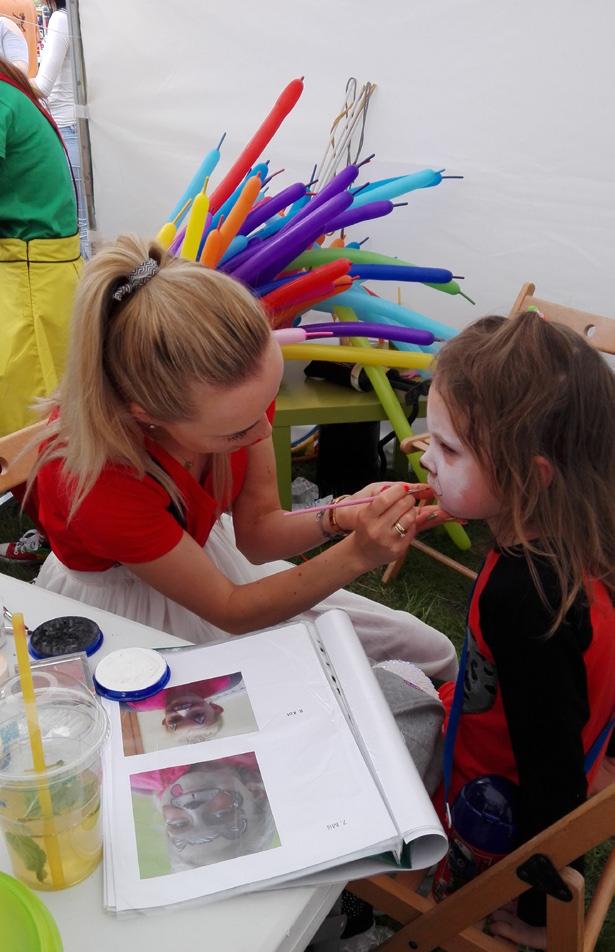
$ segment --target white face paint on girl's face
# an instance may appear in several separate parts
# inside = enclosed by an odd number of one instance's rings
[[[501,505],[494,493],[486,472],[473,452],[458,436],[452,422],[447,406],[436,388],[432,386],[429,393],[427,411],[427,425],[431,437],[429,447],[421,459],[421,463],[428,472],[428,481],[442,508],[457,518],[490,520],[499,514]]]

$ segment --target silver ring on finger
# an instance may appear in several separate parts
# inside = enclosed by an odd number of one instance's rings
[[[407,533],[408,530],[397,520],[392,527],[394,531],[398,533],[400,537],[404,537]]]

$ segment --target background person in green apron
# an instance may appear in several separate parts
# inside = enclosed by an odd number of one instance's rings
[[[34,421],[37,417],[32,405],[36,398],[48,395],[58,386],[64,367],[73,297],[81,268],[75,189],[63,142],[53,120],[37,99],[23,73],[0,56],[0,435],[11,433]],[[7,544],[18,555],[20,542]]]
[[[2,329],[0,337],[0,436],[15,431],[35,419],[31,404],[36,397],[47,395],[55,389],[63,371],[72,301],[82,262],[80,258],[75,192],[63,143],[51,118],[36,99],[22,73],[5,60],[0,59],[0,310]]]

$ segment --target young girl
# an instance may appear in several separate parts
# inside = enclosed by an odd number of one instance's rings
[[[615,711],[615,377],[601,356],[575,332],[529,312],[513,320],[491,317],[478,321],[446,345],[439,357],[428,401],[430,445],[422,460],[439,503],[456,518],[487,520],[495,539],[474,586],[467,621],[467,655],[461,715],[458,719],[448,803],[452,804],[462,786],[474,778],[496,774],[518,784],[518,838],[524,842],[585,800],[589,783],[598,769],[607,744],[606,734],[588,779],[585,774],[584,757]],[[536,923],[535,897],[530,891],[520,899],[519,913]],[[446,684],[440,693],[449,714],[455,684]],[[516,923],[499,925],[500,932],[520,941]]]
[[[97,254],[87,266],[77,293],[67,369],[32,481],[28,506],[53,549],[37,580],[45,587],[199,643],[276,625],[334,607],[347,609],[369,657],[413,660],[430,676],[444,678],[456,675],[455,650],[446,637],[405,612],[388,610],[370,600],[337,590],[369,569],[398,557],[406,550],[418,526],[436,507],[418,511],[404,484],[368,486],[356,495],[372,500],[366,505],[288,518],[280,508],[270,425],[282,371],[282,356],[257,300],[237,281],[134,239],[124,238]],[[315,547],[332,538],[340,538],[336,545],[295,567],[279,560]]]

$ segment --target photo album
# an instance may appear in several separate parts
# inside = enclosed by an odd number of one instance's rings
[[[294,624],[213,644],[168,652],[172,675],[167,687],[149,699],[126,703],[103,701],[112,721],[111,740],[105,755],[103,808],[105,908],[120,913],[197,900],[213,900],[241,892],[272,887],[336,882],[397,868],[427,868],[446,852],[447,839],[347,615],[337,610],[324,613],[313,626]]]

